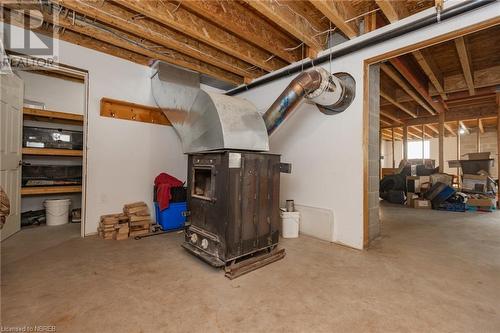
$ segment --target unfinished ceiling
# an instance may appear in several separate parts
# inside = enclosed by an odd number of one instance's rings
[[[408,139],[421,139],[423,131],[425,138],[437,137],[439,133],[438,128],[438,113],[445,112],[445,136],[455,136],[460,128],[466,133],[479,131],[482,133],[496,130],[498,109],[497,87],[500,83],[500,24],[491,28],[483,30],[389,60],[381,65],[381,82],[380,87],[381,123],[383,139],[392,140],[392,127],[396,126],[394,136],[396,140],[402,139],[403,133],[402,124],[408,125]]]
[[[143,64],[149,64],[156,59],[187,68],[234,85],[249,82],[265,74],[307,57],[314,58],[318,52],[331,46],[331,35],[338,33],[350,39],[435,5],[433,0],[403,1],[360,1],[296,0],[224,1],[208,0],[196,1],[186,0],[182,1],[100,0],[59,0],[36,3],[21,1],[13,1],[2,5],[8,9],[33,9],[42,11],[45,25],[32,31],[55,36],[60,39]],[[6,20],[8,16],[4,15],[1,19]]]

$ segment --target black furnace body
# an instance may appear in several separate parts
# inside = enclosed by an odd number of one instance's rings
[[[262,250],[275,248],[278,243],[280,230],[279,201],[280,173],[280,156],[276,154],[231,150],[188,154],[188,204],[190,225],[186,230],[184,247],[189,251],[215,267],[219,267],[229,264],[237,259]]]

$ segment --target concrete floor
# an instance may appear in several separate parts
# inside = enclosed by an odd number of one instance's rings
[[[41,228],[22,231],[2,244],[1,294],[2,326],[57,325],[57,332],[265,332],[388,332],[500,332],[500,213],[453,213],[411,209],[389,206],[382,209],[383,220],[382,237],[367,251],[359,251],[305,237],[281,242],[288,252],[285,259],[232,281],[225,278],[222,271],[215,270],[186,253],[180,246],[182,238],[180,234],[163,235],[137,241],[106,241],[93,237],[82,239],[74,237],[73,225],[63,226],[57,234],[58,240],[48,247],[33,247],[50,234]]]

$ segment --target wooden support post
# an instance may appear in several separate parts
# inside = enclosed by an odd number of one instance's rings
[[[498,112],[497,119],[497,179],[500,184],[500,132],[500,91],[497,90],[496,94],[497,114]],[[497,204],[500,209],[500,200],[498,200],[500,196],[498,193],[497,197]]]
[[[391,135],[392,151],[392,168],[395,168],[395,143],[394,132],[394,128],[392,128],[391,131]]]
[[[445,127],[444,125],[445,113],[441,113],[440,115],[439,113],[439,144],[438,148],[439,158],[439,170],[442,174],[444,171],[444,137]]]
[[[421,135],[422,153],[422,164],[425,164],[425,131],[425,127],[426,126],[422,125],[421,131]]]
[[[480,135],[481,137],[480,124],[480,120],[481,119],[477,118],[477,151],[478,153],[481,152],[480,143],[481,145],[481,139]]]
[[[460,160],[460,134],[460,121],[457,121],[456,124],[457,124],[456,149],[457,150],[456,157],[457,160]],[[460,173],[460,169],[458,166],[457,171],[457,179],[459,190],[461,187],[461,180]]]
[[[408,128],[405,124],[403,127],[403,156],[404,160],[407,160],[408,158]]]

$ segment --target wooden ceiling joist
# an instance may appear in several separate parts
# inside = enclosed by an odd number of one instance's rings
[[[380,96],[381,96],[395,106],[412,117],[415,118],[417,117],[417,114],[402,104],[396,101],[394,97],[392,96],[387,92],[381,89],[380,92]]]
[[[466,81],[470,96],[475,94],[475,90],[473,77],[471,65],[471,61],[469,51],[465,43],[464,37],[459,37],[454,40],[456,48],[465,80]]]
[[[482,119],[478,119],[477,122],[478,120],[478,128],[481,134],[485,134],[483,133],[485,132]]]
[[[435,112],[422,98],[421,98],[419,94],[414,91],[412,87],[405,81],[395,69],[387,64],[381,64],[381,70],[393,80],[397,84],[402,88],[405,93],[409,95],[412,99],[420,105],[427,111],[434,116]]]
[[[160,50],[138,46],[145,43],[140,38],[118,31],[109,31],[103,30],[79,20],[74,20],[64,15],[60,15],[57,19],[57,22],[53,22],[53,16],[42,9],[41,13],[42,13],[45,22],[56,23],[58,26],[74,32],[120,48],[152,59],[156,59],[180,66],[235,84],[241,84],[244,78],[193,58],[172,50],[167,50],[167,52],[159,53]],[[41,10],[36,4],[27,5],[6,4],[5,7],[13,9],[17,8]],[[149,64],[147,60],[145,64]],[[155,45],[148,45],[151,47]]]
[[[391,63],[398,71],[410,84],[424,99],[437,113],[445,112],[447,108],[445,103],[441,99],[437,98],[433,98],[429,93],[427,85],[418,78],[408,64],[406,63],[400,58],[394,58],[390,60]]]
[[[243,0],[252,8],[287,31],[306,45],[317,52],[323,49],[320,33],[323,31],[319,31],[304,17],[291,10],[286,4],[286,2],[282,3],[272,0]]]
[[[397,123],[404,123],[401,120],[389,113],[385,111],[381,110],[380,111],[380,115],[381,115]]]
[[[301,60],[301,54],[300,49],[290,50],[298,43],[283,32],[277,29],[264,19],[246,8],[240,3],[236,1],[226,1],[198,0],[196,1],[184,1],[180,3],[180,7],[176,12],[184,7],[194,13],[216,24],[229,30],[233,34],[264,49],[289,63],[292,63]]]
[[[406,1],[394,0],[374,0],[377,4],[391,24],[407,16],[409,12],[405,6]]]
[[[64,7],[113,27],[174,50],[199,60],[226,70],[238,75],[246,77],[256,77],[261,74],[249,71],[249,64],[216,49],[191,38],[172,29],[146,19],[141,19],[137,24],[134,18],[135,14],[120,7],[107,2],[89,0],[85,1],[61,0],[56,1]]]
[[[288,64],[280,60],[272,58],[273,54],[263,50],[241,39],[212,23],[191,13],[191,12],[176,4],[170,2],[156,1],[130,0],[114,0],[112,1],[126,8],[174,29],[220,50],[228,54],[245,61],[260,68],[270,71],[283,67]]]
[[[348,19],[356,16],[354,11],[349,1],[318,0],[311,0],[310,2],[341,31],[349,38],[353,38],[359,35],[359,29],[354,21],[346,22]]]
[[[418,50],[412,53],[422,69],[426,74],[433,85],[443,99],[444,100],[448,99],[444,90],[444,82],[443,75],[437,66],[426,48],[422,50]]]

